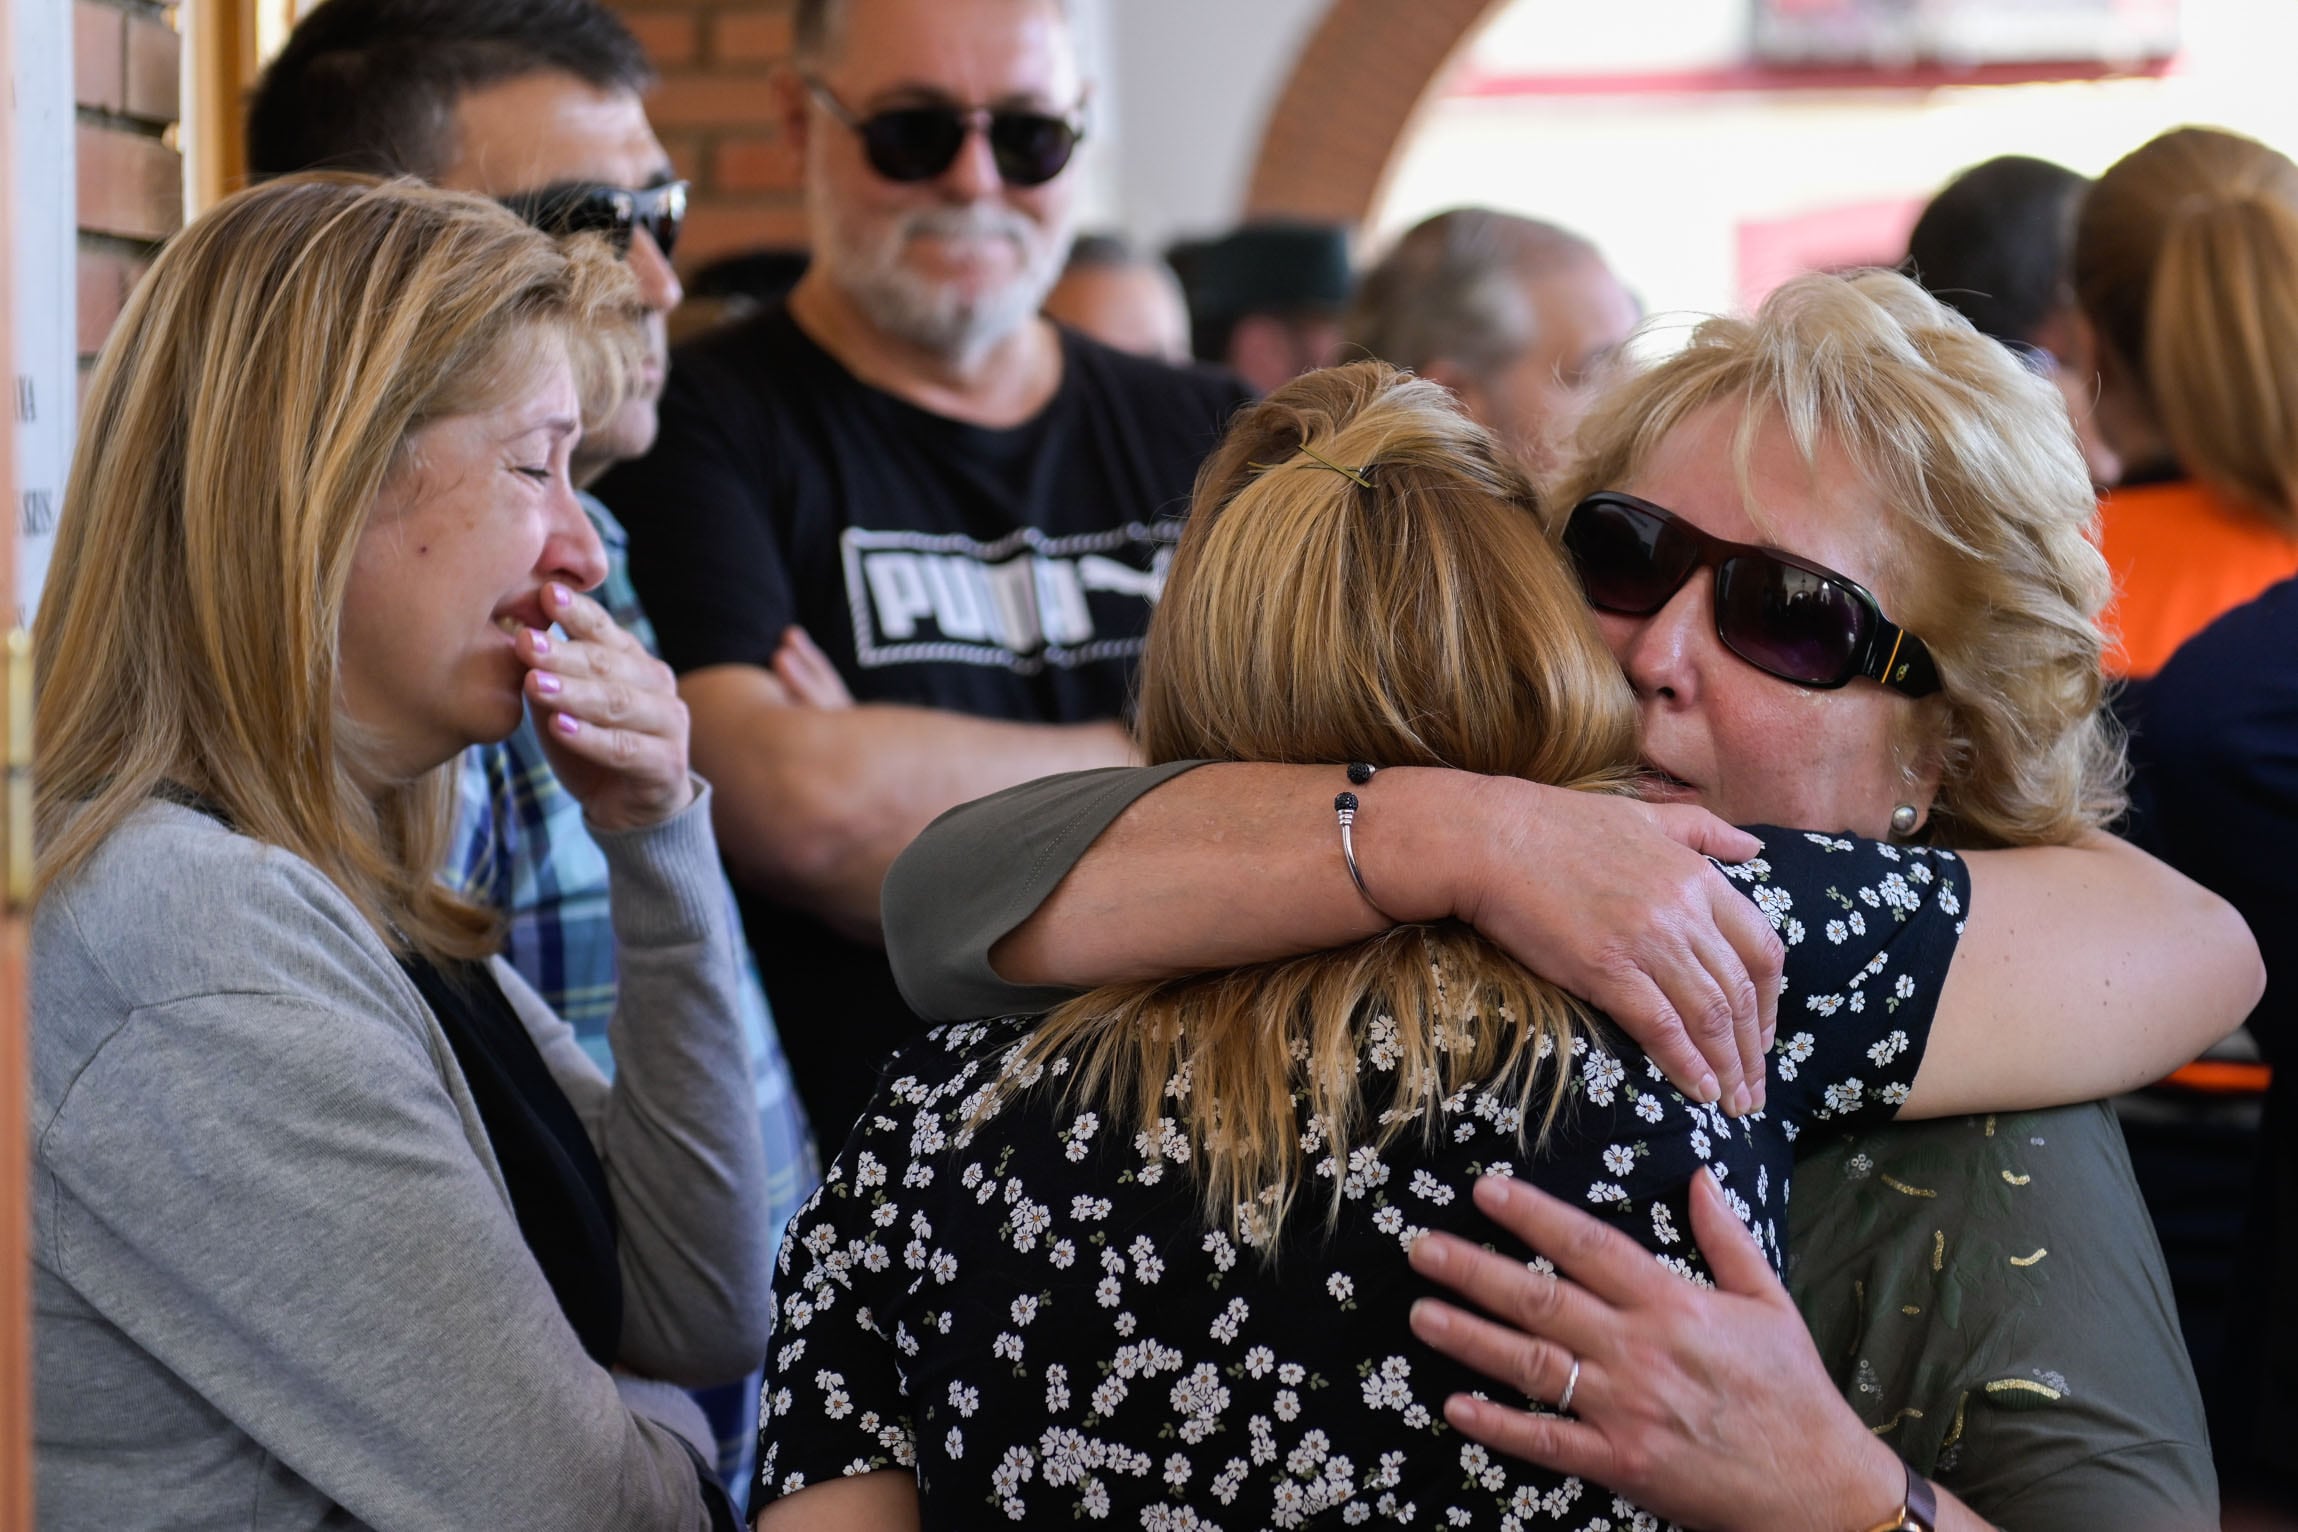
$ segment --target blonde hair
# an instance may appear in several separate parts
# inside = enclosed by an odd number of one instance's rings
[[[1779,287],[1752,316],[1707,319],[1678,354],[1619,378],[1585,419],[1546,501],[1558,524],[1587,493],[1624,486],[1691,415],[1716,404],[1740,409],[1734,463],[1751,512],[1750,453],[1765,424],[1779,420],[1808,466],[1832,443],[1879,496],[1888,516],[1887,614],[1926,642],[1938,665],[1943,691],[1912,706],[1898,745],[1909,753],[1935,752],[1942,778],[1927,834],[1938,843],[1970,847],[2063,843],[2118,816],[2124,803],[2122,746],[2104,711],[2099,614],[2110,592],[2109,572],[2087,533],[2097,506],[2061,396],[2000,346],[1900,274],[1804,275]]]
[[[560,246],[485,199],[345,174],[286,178],[232,196],[173,239],[130,300],[93,374],[36,636],[37,816],[41,890],[69,876],[153,793],[178,786],[211,801],[242,833],[293,852],[326,873],[392,948],[439,958],[476,957],[496,945],[495,918],[438,884],[454,803],[453,763],[372,795],[355,784],[348,757],[358,748],[339,709],[338,635],[356,545],[379,492],[412,433],[430,421],[490,406],[517,373],[523,343],[553,333],[566,339],[593,416],[619,402],[632,279],[596,239]]]
[[[1530,485],[1440,387],[1368,361],[1299,378],[1241,416],[1200,474],[1190,517],[1149,632],[1141,673],[1137,734],[1146,758],[1439,766],[1620,791],[1636,748],[1633,700],[1567,569],[1538,524]],[[1008,1069],[1010,1081],[1068,1055],[1073,1094],[1102,1101],[1197,1166],[1208,1218],[1269,1249],[1304,1177],[1295,1090],[1304,1096],[1322,1153],[1345,1165],[1352,1145],[1388,1142],[1412,1124],[1433,1133],[1443,1097],[1531,1056],[1567,1055],[1579,1024],[1575,1003],[1462,925],[1406,926],[1350,948],[1188,980],[1105,987],[1061,1007]],[[1394,1053],[1396,1103],[1367,1126],[1356,1063],[1368,1040]],[[1531,1099],[1540,1071],[1525,1071],[1523,1110],[1546,1126],[1562,1097],[1563,1073],[1554,1069],[1537,1114]],[[1325,463],[1363,471],[1363,486]]]
[[[2093,185],[2084,201],[2074,240],[2072,276],[2078,302],[2141,396],[2183,468],[2290,532],[2298,533],[2298,164],[2262,143],[2223,130],[2189,127],[2163,134],[2121,160]]]

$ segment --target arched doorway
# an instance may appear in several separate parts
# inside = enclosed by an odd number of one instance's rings
[[[1246,216],[1303,218],[1356,226],[1370,215],[1395,152],[1409,132],[1413,116],[1458,49],[1505,0],[1419,0],[1408,6],[1389,0],[1336,0],[1306,45],[1270,117],[1247,194]]]

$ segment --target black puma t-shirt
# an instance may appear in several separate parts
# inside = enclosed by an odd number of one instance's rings
[[[779,308],[701,339],[678,352],[663,401],[661,433],[649,457],[611,473],[597,489],[630,533],[631,575],[668,661],[681,672],[725,663],[767,665],[788,625],[802,625],[834,662],[858,701],[917,705],[1012,721],[1073,724],[1123,715],[1147,624],[1199,466],[1248,392],[1232,376],[1133,357],[1064,330],[1062,385],[1037,417],[1012,429],[986,429],[936,415],[858,381]],[[743,890],[744,917],[796,1081],[817,1133],[834,1149],[868,1096],[881,1062],[913,1027],[880,951]]]

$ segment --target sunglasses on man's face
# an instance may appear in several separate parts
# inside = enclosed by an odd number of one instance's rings
[[[627,258],[635,232],[643,228],[664,258],[673,254],[686,213],[689,182],[675,181],[637,191],[601,183],[567,183],[502,199],[503,204],[530,225],[557,238],[593,232],[607,238],[619,257]]]
[[[1831,569],[1775,550],[1718,539],[1656,504],[1613,490],[1590,495],[1573,510],[1562,535],[1590,604],[1599,610],[1633,617],[1660,612],[1699,568],[1715,569],[1713,603],[1717,637],[1732,653],[1769,675],[1812,689],[1834,689],[1865,676],[1916,698],[1936,692],[1942,684],[1926,644],[1888,620],[1867,590]]]
[[[807,78],[806,88],[831,116],[859,137],[868,163],[881,177],[896,183],[919,183],[944,175],[956,161],[971,131],[985,131],[999,176],[1010,187],[1035,187],[1052,181],[1067,167],[1084,133],[1078,118],[1017,109],[962,108],[949,104],[924,104],[891,108],[860,117],[848,108],[819,79]]]

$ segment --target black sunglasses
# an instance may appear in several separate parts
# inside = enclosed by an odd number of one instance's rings
[[[1084,134],[1079,118],[1024,110],[967,108],[941,103],[896,107],[857,117],[818,78],[806,77],[806,88],[830,115],[860,138],[868,162],[879,175],[895,183],[925,182],[944,174],[955,162],[969,134],[978,127],[985,131],[1000,178],[1009,186],[1032,187],[1048,183],[1065,170]]]
[[[1573,511],[1562,534],[1591,606],[1612,613],[1642,617],[1660,611],[1700,567],[1715,569],[1714,609],[1717,637],[1731,652],[1768,674],[1807,688],[1834,689],[1865,676],[1916,698],[1939,691],[1941,682],[1926,644],[1887,619],[1870,593],[1840,573],[1776,550],[1718,539],[1656,504],[1614,490],[1589,495]]]
[[[566,183],[501,199],[503,205],[536,228],[557,238],[590,232],[607,237],[619,257],[627,258],[635,231],[643,228],[666,259],[674,251],[687,209],[689,182],[674,181],[638,191],[600,183]]]

